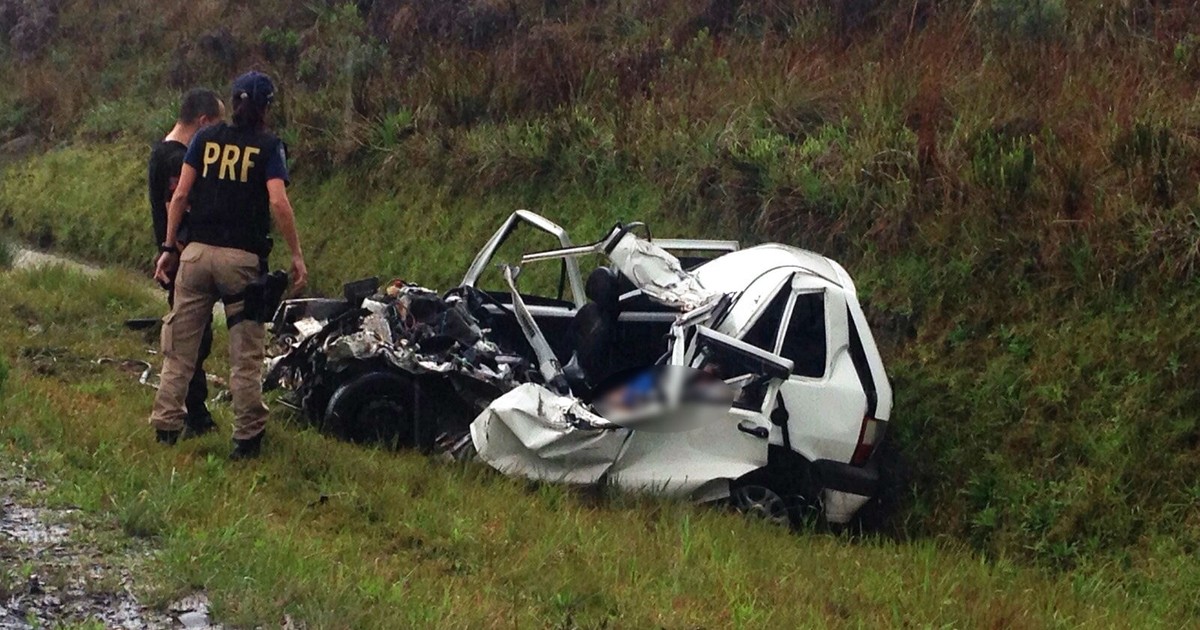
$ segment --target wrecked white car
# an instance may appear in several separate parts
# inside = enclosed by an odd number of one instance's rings
[[[723,500],[776,521],[793,521],[814,508],[831,523],[845,523],[875,492],[879,479],[873,455],[885,432],[892,399],[887,377],[848,274],[832,260],[797,248],[772,244],[740,250],[731,242],[655,240],[640,225],[618,226],[596,244],[575,246],[561,227],[533,213],[515,212],[480,251],[461,284],[443,297],[395,282],[376,295],[365,296],[373,281],[348,286],[346,301],[293,301],[283,304],[274,324],[279,351],[268,377],[268,386],[284,385],[310,417],[353,439],[382,438],[403,445],[475,456],[504,473],[545,481],[616,486],[703,501]],[[544,236],[551,246],[534,247],[521,233]],[[585,279],[579,268],[584,262],[596,265]],[[514,243],[518,251],[502,256],[504,245]]]

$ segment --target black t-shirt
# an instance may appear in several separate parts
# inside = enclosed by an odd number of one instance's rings
[[[265,256],[270,250],[270,213],[267,180],[275,179],[288,180],[283,144],[278,138],[268,132],[245,130],[222,123],[197,132],[185,156],[184,162],[197,170],[197,179],[190,193],[190,235],[192,240],[216,246],[238,248]]]
[[[174,140],[157,142],[152,148],[148,164],[148,190],[156,247],[165,241],[167,226],[167,207],[178,183],[187,146]]]

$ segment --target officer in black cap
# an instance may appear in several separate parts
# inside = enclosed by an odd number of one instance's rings
[[[286,193],[288,176],[283,143],[266,129],[266,117],[276,93],[271,79],[261,72],[249,72],[233,82],[233,124],[217,124],[197,132],[188,150],[176,190],[169,206],[167,231],[154,277],[164,283],[175,273],[175,305],[164,321],[162,339],[163,371],[150,420],[161,443],[174,444],[184,427],[186,390],[196,361],[204,326],[217,300],[223,301],[230,334],[231,390],[235,415],[233,460],[258,456],[265,431],[267,409],[262,400],[261,375],[265,345],[265,313],[245,313],[246,297],[265,274],[272,218],[291,251],[293,290],[301,290],[308,280],[291,205]],[[182,253],[177,248],[178,228],[188,206],[190,239]]]

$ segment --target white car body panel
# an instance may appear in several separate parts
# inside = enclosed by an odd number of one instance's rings
[[[794,376],[780,386],[779,392],[793,420],[788,425],[791,448],[811,461],[826,459],[848,462],[853,455],[867,402],[850,361],[837,362],[830,378],[818,380]]]

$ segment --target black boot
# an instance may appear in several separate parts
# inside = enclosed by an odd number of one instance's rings
[[[194,416],[189,415],[185,420],[185,427],[182,439],[188,439],[201,436],[210,432],[217,428],[217,425],[209,413],[206,411],[201,414]]]
[[[161,444],[172,446],[176,444],[181,434],[181,431],[175,430],[156,430],[156,441]]]
[[[245,440],[233,439],[234,449],[230,455],[231,460],[236,461],[256,458],[260,455],[262,442],[265,434],[265,430],[253,437]]]

